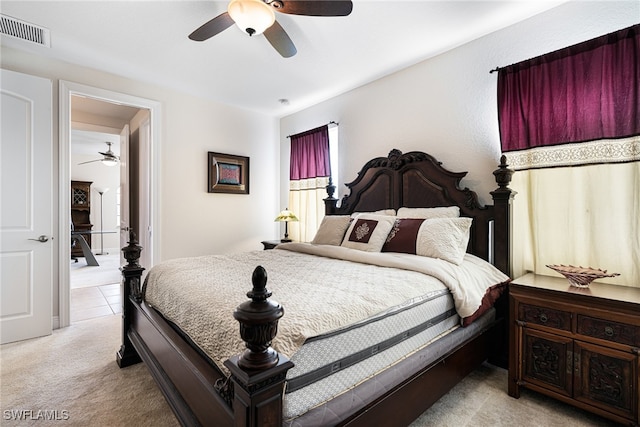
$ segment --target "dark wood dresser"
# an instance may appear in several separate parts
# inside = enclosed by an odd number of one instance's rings
[[[512,282],[509,287],[510,315],[509,395],[519,399],[521,386],[528,388],[626,425],[637,426],[640,421],[639,383],[640,367],[640,289],[592,282],[589,288],[571,287],[566,279],[528,274]]]

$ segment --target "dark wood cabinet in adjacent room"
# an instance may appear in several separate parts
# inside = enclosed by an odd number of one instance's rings
[[[91,231],[93,226],[90,221],[91,205],[91,186],[92,182],[82,181],[71,181],[71,219],[73,231]],[[71,252],[72,257],[83,257],[83,251],[79,244],[72,245]],[[82,234],[87,243],[91,248],[91,234]]]
[[[516,398],[520,396],[520,388],[524,387],[542,393],[613,420],[624,425],[637,426],[640,419],[639,389],[640,385],[640,288],[593,283],[587,288],[571,287],[566,279],[529,274],[511,282],[509,287],[510,301],[510,334],[511,350],[509,368],[509,394]]]

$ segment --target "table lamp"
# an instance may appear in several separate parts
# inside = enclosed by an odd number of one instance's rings
[[[295,214],[288,210],[288,208],[283,209],[274,220],[277,222],[285,222],[285,232],[284,239],[281,239],[281,242],[292,242],[288,237],[288,222],[295,221],[300,221]]]

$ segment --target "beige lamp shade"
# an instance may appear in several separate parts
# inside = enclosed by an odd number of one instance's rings
[[[281,222],[283,221],[288,222],[292,222],[299,221],[299,220],[296,215],[292,212],[287,209],[289,208],[285,208],[285,209],[281,211],[275,219],[276,222]]]

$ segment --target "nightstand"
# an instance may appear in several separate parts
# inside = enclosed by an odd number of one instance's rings
[[[625,287],[594,282],[587,288],[572,287],[565,278],[528,274],[515,280],[509,285],[510,335],[509,379],[508,390],[510,396],[519,398],[521,386],[533,390],[626,425],[637,425],[640,420],[639,386],[640,362],[640,288]]]
[[[275,248],[278,244],[284,243],[291,242],[291,240],[283,239],[279,239],[281,240],[270,240],[262,241],[263,247],[264,245],[264,250],[267,250]]]

